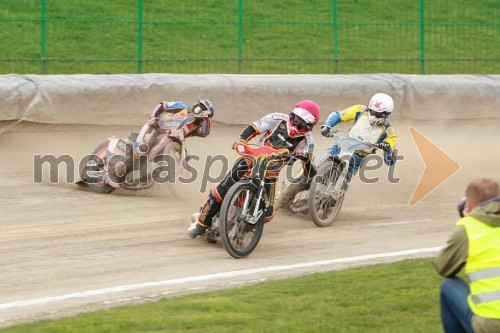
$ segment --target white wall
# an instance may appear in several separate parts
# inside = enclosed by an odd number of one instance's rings
[[[215,74],[193,75],[162,74],[122,75],[0,75],[0,120],[12,120],[24,118],[29,121],[48,123],[136,125],[142,125],[156,104],[163,100],[183,100],[191,104],[199,98],[207,98],[214,102],[216,109],[215,120],[227,124],[246,124],[270,112],[289,112],[295,103],[303,99],[312,99],[321,106],[323,122],[329,113],[356,104],[367,104],[373,93],[382,92],[390,94],[395,100],[394,119],[437,119],[500,118],[500,75],[487,76],[483,75],[402,75],[382,74],[360,75],[229,75]]]

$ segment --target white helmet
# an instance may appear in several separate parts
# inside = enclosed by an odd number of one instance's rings
[[[370,123],[373,125],[381,125],[386,123],[386,119],[390,116],[394,108],[394,103],[392,98],[388,95],[384,93],[377,93],[371,98],[369,103],[368,110],[370,114]]]

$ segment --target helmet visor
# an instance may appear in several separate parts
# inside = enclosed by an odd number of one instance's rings
[[[368,110],[371,116],[373,116],[377,118],[387,118],[389,115],[389,113],[384,111],[385,112],[377,112],[369,108],[368,109]]]
[[[292,124],[301,130],[311,130],[313,126],[313,125],[308,123],[300,117],[293,113],[289,115],[291,116],[290,117]]]

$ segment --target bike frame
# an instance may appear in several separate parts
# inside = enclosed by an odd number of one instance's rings
[[[102,181],[114,188],[118,188],[122,187],[122,183],[117,181],[117,175],[130,171],[137,172],[145,161],[142,161],[142,157],[139,148],[141,144],[148,144],[147,156],[147,163],[152,162],[168,144],[173,141],[177,142],[181,148],[181,154],[179,163],[182,165],[186,157],[186,152],[184,146],[185,137],[197,127],[195,123],[196,116],[185,111],[174,114],[167,114],[158,120],[158,126],[152,126],[147,123],[140,130],[139,134],[131,133],[128,137],[124,137],[115,135],[108,139],[107,146],[100,151],[97,155],[104,164],[104,169],[97,171],[86,171],[88,176],[92,178],[96,178],[102,175]],[[149,182],[146,184],[141,184],[141,189],[151,187],[155,183]],[[114,163],[112,167],[109,164],[110,159],[116,159],[124,163]]]
[[[141,129],[134,145],[138,146],[142,144],[147,144],[149,149],[148,154],[148,159],[151,160],[163,150],[170,141],[175,141],[179,143],[183,149],[185,136],[195,129],[196,125],[193,124],[196,117],[185,110],[175,114],[167,114],[158,120],[158,124],[157,127],[153,127],[146,123]]]
[[[363,141],[358,138],[353,136],[348,132],[340,132],[348,134],[345,136],[338,135],[339,131],[333,133],[334,145],[339,146],[340,150],[338,154],[331,157],[339,163],[339,167],[344,166],[336,181],[333,185],[330,181],[327,187],[326,193],[330,195],[336,201],[347,189],[345,185],[349,167],[355,151],[375,148],[377,150],[377,145]]]
[[[244,158],[251,169],[250,175],[249,175],[244,178],[246,181],[254,183],[258,187],[257,194],[258,192],[257,202],[250,218],[246,219],[246,223],[255,224],[261,218],[264,211],[259,209],[263,198],[267,204],[268,202],[268,198],[265,192],[265,181],[270,164],[277,161],[280,162],[284,162],[287,158],[283,154],[289,155],[287,149],[282,149],[278,150],[267,146],[254,148],[245,144],[237,144],[235,147],[235,151]],[[250,203],[249,190],[247,190],[243,206],[242,213],[243,216],[247,216]],[[284,167],[285,163],[280,169]]]

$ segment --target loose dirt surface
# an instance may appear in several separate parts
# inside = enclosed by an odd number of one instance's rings
[[[121,190],[105,196],[69,182],[65,175],[78,176],[77,170],[66,172],[64,165],[60,167],[61,177],[57,183],[51,183],[47,164],[42,168],[42,183],[34,183],[34,155],[71,155],[77,163],[98,144],[114,134],[125,135],[141,127],[58,126],[24,123],[18,124],[0,136],[0,280],[0,327],[43,318],[51,318],[127,304],[144,302],[166,297],[220,288],[224,288],[323,271],[396,260],[417,256],[432,256],[430,252],[362,260],[358,257],[409,250],[439,247],[444,244],[457,218],[456,204],[468,182],[479,175],[498,178],[500,166],[498,122],[458,121],[443,123],[409,122],[397,121],[394,126],[398,132],[400,154],[404,156],[394,171],[394,176],[401,179],[396,185],[387,180],[388,167],[366,173],[370,177],[381,177],[376,184],[365,184],[355,177],[338,219],[330,228],[318,228],[308,218],[279,211],[273,221],[266,225],[263,237],[257,248],[248,258],[236,260],[229,256],[220,244],[209,244],[200,239],[191,240],[184,235],[191,215],[202,203],[211,184],[200,192],[207,155],[222,154],[235,161],[230,146],[243,127],[215,124],[209,137],[187,139],[189,153],[200,156],[200,161],[192,161],[200,176],[194,183],[158,185],[148,190],[134,192]],[[462,165],[460,171],[411,209],[408,203],[425,166],[408,132],[408,126],[413,126]],[[331,143],[314,130],[319,152]],[[212,178],[221,173],[221,162],[209,169]],[[0,123],[0,131],[13,123]],[[352,257],[359,260],[334,260]]]

